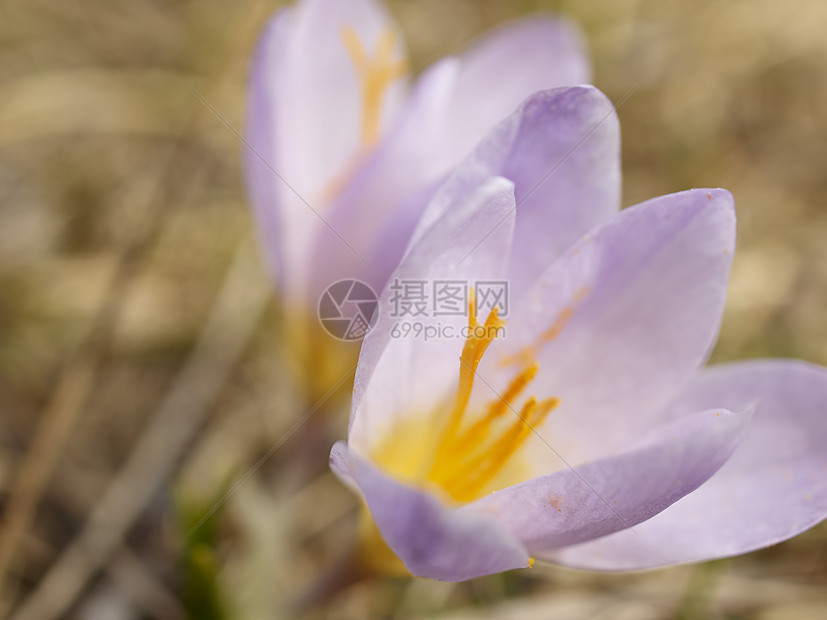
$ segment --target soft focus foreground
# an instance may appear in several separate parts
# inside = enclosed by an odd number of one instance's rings
[[[343,554],[357,518],[356,501],[327,471],[328,439],[343,436],[347,413],[307,407],[285,376],[267,279],[258,266],[239,169],[245,75],[253,41],[275,5],[265,2],[170,4],[89,1],[57,7],[45,2],[5,2],[0,27],[0,219],[0,479],[4,512],[0,536],[1,616],[16,608],[19,618],[73,617],[94,618],[288,618],[287,602],[326,571]],[[740,238],[716,361],[759,356],[792,356],[827,364],[827,208],[824,204],[827,131],[823,3],[524,2],[391,2],[390,7],[406,34],[415,71],[503,20],[539,9],[561,10],[583,26],[593,51],[596,85],[622,106],[624,205],[695,185],[728,187],[736,197]],[[684,617],[817,618],[827,606],[827,531],[823,525],[781,546],[733,560],[637,575],[595,575],[545,567],[453,585],[426,581],[369,581],[353,587],[307,617],[498,618]]]

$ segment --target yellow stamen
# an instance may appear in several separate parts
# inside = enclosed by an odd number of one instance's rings
[[[456,447],[458,451],[468,448],[474,444],[478,444],[486,438],[492,423],[506,412],[512,405],[513,401],[534,378],[539,368],[538,363],[533,363],[513,379],[504,393],[495,402],[491,404],[487,415],[476,422],[457,440]]]
[[[502,436],[485,450],[466,463],[448,473],[448,477],[439,482],[453,498],[459,501],[470,501],[478,497],[483,487],[493,479],[503,468],[512,456],[521,448],[536,426],[540,425],[551,411],[560,403],[556,398],[547,399],[539,403],[532,397],[523,406],[516,421],[505,431]]]
[[[485,323],[482,327],[478,324],[475,291],[472,287],[469,292],[469,303],[468,308],[469,316],[468,335],[460,359],[460,368],[458,386],[453,408],[443,432],[442,439],[437,450],[435,468],[439,466],[448,455],[447,451],[455,437],[458,430],[473,389],[474,380],[478,366],[485,352],[495,338],[498,331],[506,324],[498,318],[498,311],[496,307],[491,311]]]
[[[373,57],[369,55],[357,33],[353,28],[349,27],[343,30],[341,34],[343,42],[352,60],[362,87],[362,143],[368,147],[378,141],[381,128],[381,110],[384,94],[393,82],[406,74],[408,69],[406,59],[394,60],[393,55],[397,34],[388,28],[380,34]]]
[[[499,438],[485,446],[486,440],[492,432],[492,427],[509,409],[514,410],[513,403],[535,377],[539,369],[536,362],[530,364],[511,381],[504,393],[489,406],[486,414],[470,425],[463,433],[459,432],[471,395],[478,366],[487,350],[505,323],[499,318],[496,307],[491,311],[483,327],[478,324],[475,290],[470,290],[468,312],[469,317],[468,334],[460,359],[460,370],[457,392],[452,410],[439,441],[433,463],[427,478],[441,486],[450,496],[459,501],[469,501],[477,497],[484,487],[501,472],[510,459],[526,441],[534,425],[541,423],[552,409],[557,406],[559,400],[552,398],[538,402],[533,396],[527,400],[518,415],[518,420],[501,432]]]
[[[520,406],[517,401],[539,373],[539,364],[533,360],[525,360],[525,365],[511,380],[504,391],[468,422],[463,423],[469,409],[478,368],[484,355],[505,325],[494,307],[483,324],[479,323],[475,291],[470,289],[468,306],[468,333],[461,353],[457,388],[450,411],[437,440],[433,441],[433,431],[425,427],[417,434],[410,428],[400,434],[399,441],[389,441],[376,455],[378,461],[410,482],[430,482],[442,488],[449,497],[458,502],[473,501],[486,493],[519,481],[522,474],[515,457],[535,430],[559,404],[559,399],[527,397]],[[538,336],[538,342],[519,353],[526,357],[547,340],[556,337],[574,312],[570,306],[556,318],[552,325]],[[400,448],[400,443],[412,445],[420,435],[426,443],[406,451]],[[509,420],[508,412],[513,413],[517,419]],[[424,424],[432,424],[434,418],[429,417]]]

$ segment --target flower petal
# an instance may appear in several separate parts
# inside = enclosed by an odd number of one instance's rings
[[[581,236],[616,212],[619,207],[620,187],[619,128],[616,114],[610,101],[596,88],[580,86],[536,93],[530,97],[509,117],[500,123],[454,171],[427,207],[414,238],[425,230],[472,184],[489,175],[501,175],[515,182],[518,213],[509,278],[512,298],[517,298],[522,290],[547,269],[549,264]]]
[[[792,360],[759,360],[711,367],[701,373],[680,398],[678,412],[715,402],[719,406],[754,409],[752,421],[733,457],[710,480],[657,516],[636,527],[638,537],[622,532],[588,543],[561,550],[548,559],[571,566],[602,570],[632,570],[725,557],[744,553],[786,540],[822,521],[827,515],[827,396],[827,369]]]
[[[317,199],[317,192],[343,171],[362,146],[361,130],[363,95],[357,69],[345,43],[344,33],[352,29],[368,55],[373,54],[382,35],[388,32],[397,33],[394,54],[397,59],[404,56],[401,33],[379,3],[372,0],[301,0],[297,5],[283,66],[285,71],[271,83],[281,156],[278,162],[280,171],[306,200]],[[390,87],[381,101],[385,119],[394,117],[402,101],[404,85],[398,82]]]
[[[493,493],[466,506],[461,510],[489,515],[518,538],[535,557],[542,558],[552,549],[585,541],[634,526],[651,517],[700,486],[722,466],[733,452],[750,416],[719,409],[692,414],[659,428],[642,446],[622,454],[526,481]]]
[[[502,253],[509,251],[514,218],[513,184],[503,178],[490,179],[454,205],[434,227],[409,249],[380,298],[377,321],[363,342],[355,381],[348,440],[351,448],[367,456],[402,418],[412,415],[427,415],[455,387],[459,365],[458,361],[464,342],[459,336],[469,320],[466,315],[440,316],[412,316],[394,312],[395,282],[422,282],[429,290],[435,280],[452,280],[471,284],[475,281],[502,278],[504,271]],[[450,332],[454,339],[412,331],[399,334],[399,325],[440,328],[442,334]]]
[[[347,484],[358,489],[368,506],[372,516],[386,543],[400,558],[412,574],[446,581],[460,581],[480,576],[528,566],[529,557],[524,548],[514,537],[486,516],[452,510],[442,505],[436,497],[393,480],[381,472],[369,462],[352,453],[341,441],[333,447],[330,459],[332,470]]]
[[[666,402],[693,377],[717,338],[734,245],[735,219],[732,196],[726,190],[696,190],[661,197],[623,211],[575,245],[544,274],[525,298],[518,299],[508,322],[508,339],[501,344],[520,354],[513,360],[536,359],[541,369],[532,385],[540,397],[556,396],[562,402],[539,432],[573,465],[624,450],[645,430],[657,425]],[[540,472],[547,473],[558,467],[544,446],[533,441]],[[497,369],[488,365],[479,371],[495,386],[502,386],[509,377],[493,380]],[[503,364],[503,357],[491,356],[489,364]]]
[[[346,278],[360,278],[379,290],[383,287],[406,247],[419,216],[433,193],[432,184],[446,171],[433,155],[443,136],[442,115],[456,71],[456,61],[447,59],[430,68],[418,81],[397,123],[357,170],[326,212],[326,218],[330,226],[319,228],[313,242],[314,252],[310,274],[312,279],[311,296],[316,296],[333,282]],[[395,230],[395,245],[385,245],[383,233],[389,229]],[[369,263],[363,265],[354,250]],[[390,251],[381,252],[383,245]]]
[[[246,172],[251,196],[263,235],[269,262],[282,274],[283,284],[301,290],[309,240],[321,225],[320,212],[328,200],[327,189],[352,166],[361,149],[362,91],[356,68],[343,39],[343,33],[352,28],[366,50],[372,53],[382,33],[398,31],[380,6],[372,0],[342,0],[332,3],[321,0],[303,0],[290,8],[279,11],[263,31],[256,48],[250,76],[248,114],[245,132],[249,147],[246,156]],[[384,126],[396,115],[405,87],[400,81],[389,88],[383,99]],[[394,53],[400,58],[404,52],[397,41]]]
[[[478,42],[460,56],[461,66],[447,113],[447,140],[460,156],[472,149],[481,136],[512,111],[531,93],[552,88],[585,84],[591,82],[591,68],[582,35],[575,25],[565,20],[546,17],[534,16],[505,24],[480,38]]]

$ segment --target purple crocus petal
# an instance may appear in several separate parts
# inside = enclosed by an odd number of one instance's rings
[[[541,92],[532,95],[509,117],[502,121],[454,171],[428,206],[414,236],[422,234],[471,185],[490,175],[501,175],[515,182],[518,213],[509,280],[513,300],[545,270],[549,264],[586,232],[606,220],[619,209],[620,186],[619,127],[612,103],[594,87],[581,86]]]
[[[443,113],[457,69],[456,60],[446,59],[434,65],[419,79],[398,121],[354,174],[326,212],[327,227],[320,227],[313,241],[314,253],[309,276],[312,280],[310,295],[316,295],[332,283],[341,279],[358,277],[377,289],[382,288],[406,246],[418,217],[433,192],[429,188],[444,171],[433,155],[436,144],[441,149],[443,133]],[[395,232],[395,245],[384,245],[384,234],[389,229]],[[381,245],[390,251],[386,254],[378,251]]]
[[[333,3],[320,0],[303,0],[293,7],[279,11],[263,31],[256,48],[250,76],[248,114],[245,132],[248,148],[245,170],[249,189],[272,269],[282,275],[282,285],[289,295],[303,288],[309,241],[321,223],[319,214],[324,210],[330,188],[355,164],[361,149],[362,89],[354,63],[344,43],[343,34],[351,28],[371,54],[382,32],[398,31],[379,5],[371,0],[341,0]],[[384,126],[396,116],[405,86],[401,81],[389,88],[383,99]],[[399,36],[395,52],[400,59],[404,54]]]
[[[343,35],[349,30],[355,32],[367,54],[373,53],[381,36],[387,32],[396,32],[395,57],[404,58],[403,42],[399,30],[379,3],[372,0],[302,0],[296,6],[284,63],[285,71],[271,87],[280,91],[275,93],[277,127],[281,135],[277,136],[282,152],[279,170],[305,199],[314,203],[320,199],[319,192],[345,170],[362,146],[363,90],[354,61],[346,47]],[[385,127],[399,109],[405,86],[399,82],[390,87],[381,100]]]
[[[412,192],[387,220],[371,242],[366,265],[361,273],[363,280],[369,283],[377,289],[381,289],[387,281],[391,268],[398,265],[408,246],[412,232],[416,227],[424,209],[438,190],[443,180],[438,180]]]
[[[529,480],[493,493],[460,509],[489,515],[518,538],[535,557],[543,558],[548,550],[589,540],[634,526],[657,514],[701,485],[723,465],[733,452],[751,415],[717,409],[689,415],[658,429],[642,446],[619,455]]]
[[[436,321],[423,317],[395,317],[393,300],[395,281],[423,282],[430,287],[435,280],[457,280],[468,282],[503,278],[504,272],[502,253],[509,251],[514,220],[513,184],[503,178],[495,177],[478,186],[446,212],[440,222],[411,247],[397,268],[380,298],[377,322],[363,341],[354,388],[348,439],[350,447],[366,456],[406,417],[426,414],[438,405],[456,385],[460,354],[464,343],[462,338],[445,339],[432,334],[428,339],[422,334],[398,334],[402,323],[439,326],[442,331],[458,336],[467,324],[467,317],[458,315],[440,316]]]
[[[753,419],[734,455],[708,482],[655,517],[636,527],[639,537],[620,532],[592,542],[560,550],[548,558],[553,561],[576,567],[600,570],[632,570],[725,557],[744,553],[780,542],[799,534],[827,517],[827,379],[827,369],[792,360],[758,360],[715,366],[703,371],[677,401],[679,413],[698,406],[708,406],[714,402],[721,406],[754,409]]]
[[[692,379],[716,339],[723,309],[735,235],[735,217],[732,196],[725,190],[697,189],[657,198],[624,210],[583,239],[551,266],[524,299],[518,299],[508,320],[508,337],[500,345],[539,361],[540,371],[532,385],[540,397],[557,396],[562,402],[539,431],[572,464],[600,458],[624,449],[644,432],[660,422],[664,403]],[[542,443],[534,441],[531,448],[538,475],[561,467]],[[502,386],[509,376],[493,381],[504,350],[484,361],[479,371],[495,385]]]
[[[331,468],[346,484],[359,490],[370,510],[372,516],[386,543],[399,557],[412,574],[446,581],[461,581],[485,575],[528,566],[529,556],[523,546],[506,530],[484,515],[448,509],[433,495],[400,483],[385,475],[369,462],[352,453],[345,444],[340,442],[333,446],[330,459]]]
[[[591,83],[591,68],[584,40],[578,28],[567,20],[533,16],[525,19],[508,23],[484,35],[460,56],[460,69],[447,112],[445,141],[454,152],[451,158],[455,161],[472,149],[483,135],[513,110],[531,93],[552,88]]]

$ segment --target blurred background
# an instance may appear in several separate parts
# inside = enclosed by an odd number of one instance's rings
[[[285,373],[278,337],[278,314],[252,238],[240,167],[246,69],[256,35],[278,1],[3,0],[0,4],[0,509],[0,617],[119,619],[292,618],[286,604],[335,561],[355,528],[356,498],[327,471],[328,438],[344,436],[345,410],[325,419],[338,420],[317,445],[295,425],[315,422]],[[723,186],[734,192],[739,218],[739,244],[717,360],[788,355],[827,365],[827,37],[827,3],[820,1],[583,0],[579,1],[393,0],[388,5],[406,35],[414,70],[463,47],[479,33],[510,18],[540,10],[561,11],[583,26],[593,55],[596,85],[618,103],[623,135],[624,204],[695,186]],[[741,558],[633,575],[592,575],[548,566],[456,584],[394,579],[358,583],[302,618],[521,618],[684,618],[802,619],[827,617],[827,523],[793,540]]]

